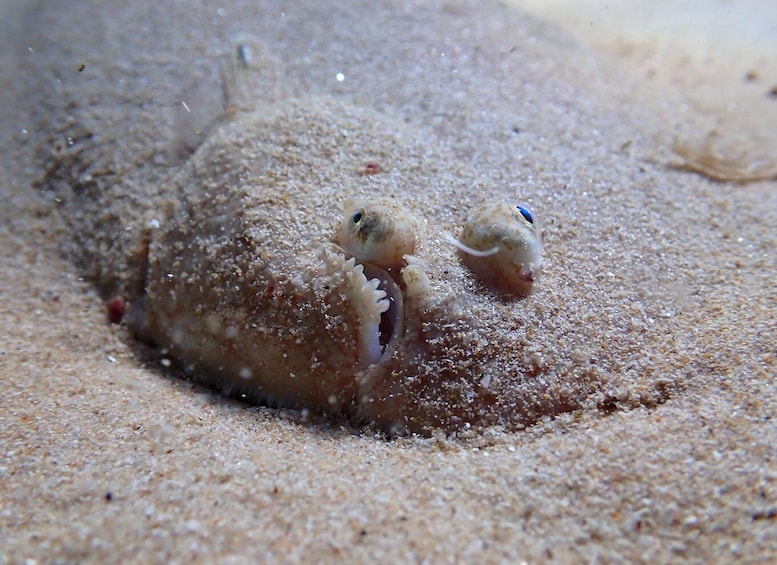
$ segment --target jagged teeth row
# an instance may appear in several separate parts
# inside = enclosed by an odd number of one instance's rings
[[[355,265],[347,274],[348,278],[354,282],[354,276],[359,284],[356,290],[362,298],[365,305],[371,308],[370,314],[378,315],[388,310],[390,304],[387,298],[387,293],[383,290],[379,290],[380,281],[376,278],[368,280],[364,274],[364,270],[362,265]],[[346,261],[346,264],[353,259]]]

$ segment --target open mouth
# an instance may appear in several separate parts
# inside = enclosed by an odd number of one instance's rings
[[[378,363],[385,357],[390,356],[402,331],[403,301],[402,293],[399,287],[388,272],[374,265],[367,263],[361,263],[354,268],[354,273],[361,271],[358,267],[362,267],[363,300],[361,306],[359,337],[360,345],[360,364],[364,367]]]
[[[398,334],[401,327],[402,305],[402,293],[398,286],[388,272],[380,268],[370,264],[364,264],[364,274],[367,279],[377,279],[379,282],[377,289],[385,293],[385,297],[381,299],[384,303],[388,301],[388,308],[381,313],[378,328],[378,340],[383,355],[392,343],[393,338]]]

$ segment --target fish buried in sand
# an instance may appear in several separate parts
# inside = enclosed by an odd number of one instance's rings
[[[247,113],[211,134],[186,164],[173,189],[182,197],[160,228],[153,230],[137,295],[130,298],[129,324],[137,336],[164,348],[201,380],[231,394],[274,405],[306,407],[376,423],[391,433],[425,432],[437,427],[455,429],[467,416],[456,416],[457,403],[430,389],[438,378],[451,379],[450,371],[482,371],[489,359],[469,356],[463,344],[477,336],[469,329],[474,323],[461,313],[468,299],[459,281],[441,281],[439,275],[457,268],[467,274],[452,246],[444,246],[446,257],[433,257],[424,243],[437,235],[431,219],[419,222],[404,204],[382,197],[343,198],[342,210],[337,212],[338,189],[312,192],[302,170],[283,180],[284,190],[269,190],[278,183],[277,172],[285,168],[281,155],[289,155],[290,147],[279,148],[276,133],[303,123],[292,104],[287,115],[271,121]],[[326,210],[332,227],[323,234],[305,224],[310,210]],[[479,237],[507,249],[516,242],[501,231],[491,235],[488,225]],[[497,218],[504,209],[512,221],[514,207],[478,208],[473,218]],[[414,386],[435,395],[440,404],[431,410],[418,400]],[[475,283],[472,292],[488,300],[499,300]],[[309,119],[320,128],[337,128],[314,114]],[[496,262],[515,258],[515,250],[493,256]],[[538,249],[532,248],[532,261],[538,259]],[[434,267],[441,259],[448,267]]]
[[[584,237],[575,238],[566,208],[545,212],[555,197],[573,198],[575,186],[562,192],[532,159],[515,160],[518,150],[540,155],[539,139],[552,139],[553,121],[531,119],[533,104],[576,104],[550,85],[539,95],[524,85],[547,80],[542,69],[567,65],[567,48],[546,40],[536,52],[528,38],[544,32],[517,12],[506,11],[486,27],[479,26],[481,10],[460,14],[416,6],[413,19],[390,17],[368,31],[360,25],[333,26],[341,36],[313,51],[295,39],[310,33],[311,17],[289,18],[281,28],[266,17],[273,5],[259,1],[242,4],[246,18],[218,20],[221,32],[212,32],[209,6],[186,2],[153,9],[156,16],[122,22],[101,36],[87,30],[114,23],[103,15],[121,3],[71,13],[52,6],[31,8],[34,72],[20,69],[29,98],[41,170],[40,187],[70,237],[62,237],[62,248],[108,299],[122,306],[112,318],[126,323],[134,335],[158,347],[190,376],[230,395],[272,405],[306,408],[397,434],[465,431],[495,426],[514,431],[563,412],[607,404],[610,392],[639,401],[652,392],[649,369],[668,360],[661,343],[633,330],[643,309],[627,268],[618,273],[628,317],[597,275],[623,267],[618,255],[599,254],[592,273],[590,256],[625,244],[589,211]],[[458,28],[469,47],[485,55],[457,68],[457,89],[446,89],[448,57],[417,57],[393,38],[412,27],[423,51]],[[537,289],[542,247],[536,216],[514,202],[523,197],[548,218],[546,239],[553,244],[552,268],[542,264],[548,283]],[[220,82],[219,57],[238,59],[227,67],[242,77],[236,90]],[[361,5],[347,2],[316,16],[341,21]],[[398,73],[397,60],[430,82],[385,81]],[[518,140],[506,125],[521,117],[537,131]],[[488,112],[461,104],[466,94],[487,96]],[[500,94],[507,86],[527,99],[516,107]],[[326,61],[338,61],[351,72],[340,82]],[[500,38],[509,32],[522,56],[506,51]],[[614,194],[610,207],[629,213],[629,200]],[[590,305],[611,307],[606,317],[580,306],[581,295]],[[138,80],[115,81],[129,69],[137,69]],[[547,68],[527,65],[532,58],[547,57]],[[51,40],[53,29],[69,30],[65,37]],[[559,268],[572,273],[574,282],[559,276]],[[345,48],[355,40],[366,52]],[[80,60],[93,61],[78,73]],[[604,339],[616,329],[619,340]]]

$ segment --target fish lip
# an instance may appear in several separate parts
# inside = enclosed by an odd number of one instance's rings
[[[370,359],[368,365],[372,366],[384,363],[391,358],[403,334],[404,326],[404,299],[402,291],[397,283],[388,271],[371,263],[360,263],[363,267],[364,276],[368,279],[377,279],[379,283],[378,290],[384,291],[389,302],[389,308],[381,314],[380,321],[378,328],[381,353],[379,359]]]

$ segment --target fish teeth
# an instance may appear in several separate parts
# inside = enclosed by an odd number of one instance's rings
[[[368,317],[372,318],[377,317],[388,310],[390,305],[385,291],[379,288],[380,284],[380,280],[376,278],[368,279],[364,274],[362,265],[356,265],[353,269],[346,273],[346,277],[353,282],[360,306]]]
[[[389,309],[390,303],[387,298],[387,293],[382,290],[377,290],[372,293],[374,300],[375,308],[377,313],[381,314],[385,312]],[[371,280],[377,280],[376,278]]]
[[[376,278],[368,280],[363,290],[367,294],[371,294],[375,302],[380,313],[385,312],[389,307],[389,302],[386,298],[387,294],[385,290],[379,288],[380,280]]]
[[[386,300],[387,294],[384,290],[379,289],[381,282],[378,278],[366,279],[366,277],[361,289],[365,297],[372,297],[366,301],[375,305],[375,309],[377,314],[387,311],[389,307],[389,301]]]
[[[358,267],[360,270],[360,272],[363,271],[363,266],[359,265],[356,265],[356,261],[355,258],[350,258],[343,261],[343,270],[347,272],[352,272]]]

